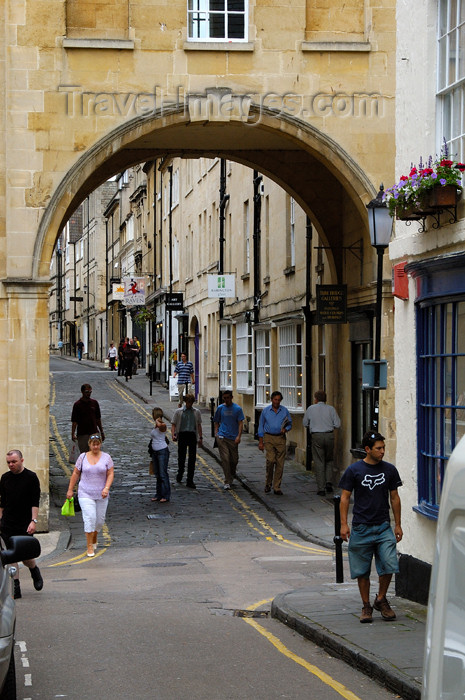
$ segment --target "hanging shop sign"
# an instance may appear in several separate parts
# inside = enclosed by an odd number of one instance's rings
[[[317,325],[330,324],[342,324],[347,322],[347,285],[316,285],[316,292],[317,308],[316,321]]]
[[[235,297],[235,275],[229,274],[224,274],[220,275],[208,275],[208,298],[220,298]]]
[[[127,306],[145,305],[145,291],[146,281],[144,277],[131,277],[123,279],[124,289],[123,305]]]
[[[167,293],[165,296],[165,305],[167,311],[183,311],[183,293]]]
[[[112,299],[115,301],[123,301],[124,299],[125,288],[123,283],[119,282],[120,283],[112,283]]]

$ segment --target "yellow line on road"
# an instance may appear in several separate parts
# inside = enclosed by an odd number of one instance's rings
[[[94,557],[87,557],[87,551],[77,556],[64,561],[49,565],[47,568],[51,568],[63,566],[69,566],[86,563],[93,561],[100,556],[106,552],[111,545],[111,537],[107,525],[105,524],[102,530],[102,534],[106,544],[96,551]]]
[[[253,619],[244,617],[243,621],[251,626],[263,636],[282,654],[296,663],[301,666],[310,673],[318,678],[326,685],[332,688],[334,691],[347,700],[359,700],[361,699],[343,685],[334,679],[316,666],[310,663],[287,648],[275,635],[271,633]]]
[[[332,557],[333,551],[309,546],[289,541],[277,532],[243,500],[235,490],[232,489],[227,493],[234,498],[240,506],[242,510],[252,518],[256,520],[259,526],[265,531],[269,532],[271,536],[267,539],[273,540],[277,540],[291,547],[299,549],[308,552],[316,553]],[[221,479],[215,471],[208,464],[202,457],[197,456],[197,460],[203,465],[204,469],[214,476],[218,483],[222,483]],[[251,523],[251,527],[255,528]]]
[[[306,660],[290,651],[276,636],[269,632],[261,625],[251,618],[242,617],[242,620],[251,626],[269,641],[278,651],[304,668],[309,672],[314,675],[340,695],[347,700],[359,700],[361,699],[344,686],[316,666],[306,661]],[[262,606],[271,603],[272,598],[259,601],[247,607],[247,609],[252,611]]]
[[[118,382],[116,383],[107,382],[109,388],[116,392],[119,396],[129,403],[131,403],[133,408],[149,422],[152,423],[152,418],[151,411],[145,409],[131,396],[120,386]]]

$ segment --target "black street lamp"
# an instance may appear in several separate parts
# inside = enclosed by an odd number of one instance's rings
[[[374,385],[372,415],[372,430],[379,432],[379,395],[380,373],[381,338],[382,300],[382,289],[383,257],[385,248],[388,246],[391,237],[393,221],[386,204],[383,198],[384,194],[384,187],[382,183],[377,196],[367,204],[371,246],[376,247],[378,264],[377,268],[376,317],[375,351],[374,364]]]

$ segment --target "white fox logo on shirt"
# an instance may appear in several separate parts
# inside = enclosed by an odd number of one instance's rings
[[[372,490],[377,486],[383,484],[385,481],[385,477],[384,473],[376,475],[366,474],[362,482],[360,483],[364,486],[368,486]]]

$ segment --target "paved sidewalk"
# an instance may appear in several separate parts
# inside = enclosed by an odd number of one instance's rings
[[[378,613],[374,612],[373,624],[359,624],[361,604],[356,582],[350,580],[346,557],[344,557],[344,583],[338,584],[333,581],[323,580],[316,575],[311,586],[277,595],[272,604],[272,615],[322,647],[334,656],[340,658],[367,675],[376,679],[403,699],[420,698],[426,615],[425,607],[398,597],[392,592],[389,599],[398,616],[394,623],[383,621]],[[240,459],[238,467],[238,480],[251,492],[291,530],[306,540],[334,550],[334,508],[333,499],[317,497],[315,479],[303,466],[292,460],[286,460],[282,487],[284,495],[264,494],[264,455],[258,451],[258,444],[251,435],[244,434],[240,446]],[[168,422],[177,407],[177,401],[170,401],[168,391],[154,382],[150,396],[150,382],[142,369],[128,383],[114,371],[113,378],[149,405],[161,407]],[[204,449],[219,462],[218,450],[212,447],[210,409],[201,409],[202,415]],[[83,365],[102,367],[101,363],[82,360]]]

